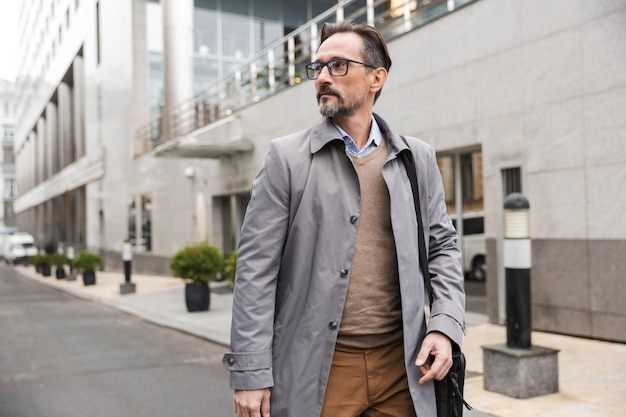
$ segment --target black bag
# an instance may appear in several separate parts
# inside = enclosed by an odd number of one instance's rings
[[[435,381],[435,389],[437,405],[437,417],[462,417],[463,413],[463,405],[470,410],[473,408],[463,399],[463,391],[465,376],[465,368],[466,362],[464,354],[459,349],[453,349],[453,364],[450,370],[444,379],[440,381]]]
[[[463,413],[463,405],[470,410],[473,408],[463,399],[463,392],[465,377],[466,360],[464,354],[453,344],[453,351],[452,355],[453,363],[451,368],[445,378],[440,381],[435,381],[435,388],[437,407],[437,417],[462,417]],[[418,226],[418,237],[419,259],[429,299],[431,312],[434,294],[430,280],[431,276],[428,270],[425,245],[423,224],[421,216],[416,168],[412,155],[407,154],[407,152],[401,152],[399,156],[403,163],[407,172],[411,185]],[[408,145],[405,138],[401,139]]]

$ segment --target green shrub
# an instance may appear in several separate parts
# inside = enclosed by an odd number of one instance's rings
[[[170,262],[170,267],[174,276],[191,281],[195,283],[201,283],[215,280],[218,273],[221,271],[223,263],[222,256],[218,249],[205,243],[200,243],[189,245],[175,253]]]
[[[233,288],[234,284],[236,272],[237,252],[235,249],[228,257],[224,262],[224,270],[223,272],[224,278],[229,284]]]
[[[100,256],[91,252],[87,251],[82,251],[73,259],[72,264],[77,273],[83,273],[86,271],[95,271],[98,267],[102,265],[102,260]]]
[[[37,255],[30,256],[28,261],[30,265],[31,265],[36,268],[38,268],[42,266],[44,260],[42,255],[37,254]]]
[[[52,254],[50,255],[46,255],[49,257],[51,265],[53,265],[58,268],[68,265],[68,260],[65,254]]]

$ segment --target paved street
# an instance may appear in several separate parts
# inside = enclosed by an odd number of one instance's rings
[[[120,271],[98,271],[96,285],[84,286],[81,280],[69,281],[43,277],[31,267],[0,267],[0,333],[9,346],[14,346],[15,339],[29,340],[20,349],[0,347],[0,417],[79,416],[103,416],[150,415],[227,417],[232,415],[226,376],[218,360],[229,343],[232,293],[223,283],[212,283],[211,309],[205,312],[188,313],[184,305],[184,281],[173,277],[133,274],[132,280],[137,286],[137,293],[120,295],[120,284],[125,279]],[[466,315],[469,332],[462,342],[468,365],[465,396],[476,410],[464,413],[464,417],[623,417],[626,404],[626,345],[541,332],[532,332],[533,345],[559,349],[559,392],[527,399],[517,399],[484,389],[482,346],[501,343],[507,339],[505,326],[487,323],[484,315],[469,311]],[[1,407],[6,398],[28,412],[31,403],[43,408],[45,413],[12,414]],[[80,406],[78,414],[51,412],[53,399],[73,407]],[[60,333],[53,345],[45,352],[41,340],[50,333]],[[480,303],[481,286],[468,283],[468,295]],[[29,349],[35,353],[28,354],[30,362],[7,368],[21,354],[27,355]],[[86,334],[95,342],[83,342]],[[139,317],[157,327],[132,318]],[[27,292],[19,292],[17,288],[28,288]],[[215,401],[211,398],[227,398],[223,401]],[[79,333],[69,332],[74,326]],[[21,385],[30,391],[21,392]],[[195,336],[187,339],[183,333]],[[101,410],[110,407],[108,414]],[[193,344],[191,348],[183,340]]]
[[[221,357],[226,348],[181,332],[155,325],[101,303],[83,300],[24,278],[13,269],[2,264],[0,268],[0,333],[2,337],[0,345],[0,417],[30,417],[111,416],[121,417],[158,416],[232,416],[231,393],[228,388],[227,373],[221,363]]]

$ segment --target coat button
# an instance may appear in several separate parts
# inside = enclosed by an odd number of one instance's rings
[[[358,216],[354,215],[353,214],[350,218],[350,222],[353,224],[356,224],[358,219]]]
[[[343,278],[347,277],[348,273],[348,270],[346,269],[342,269],[340,272],[340,276]]]
[[[233,357],[229,357],[227,361],[229,365],[233,365],[235,363],[235,359]]]
[[[338,326],[338,323],[335,321],[333,321],[329,323],[329,329],[332,330],[336,330]]]

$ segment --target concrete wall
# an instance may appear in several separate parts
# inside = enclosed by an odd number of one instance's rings
[[[620,1],[591,2],[578,0],[545,2],[482,0],[390,43],[393,67],[376,110],[400,133],[422,137],[442,152],[480,145],[483,156],[486,235],[488,239],[489,312],[492,322],[501,322],[504,314],[502,252],[502,168],[520,167],[524,192],[531,204],[531,235],[533,239],[533,324],[538,329],[626,341],[626,310],[616,298],[623,287],[626,222],[618,220],[626,208],[626,199],[620,191],[626,181],[626,116],[620,103],[626,102],[626,44],[620,40],[626,39],[626,4]],[[249,184],[258,169],[270,138],[307,127],[317,119],[312,82],[306,82],[237,114],[256,147],[253,155],[220,162],[221,183],[212,179],[210,193],[228,192],[227,183]]]

